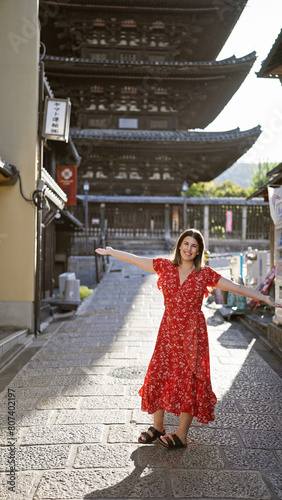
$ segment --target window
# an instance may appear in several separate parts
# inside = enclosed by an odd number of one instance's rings
[[[136,53],[131,52],[133,53],[127,52],[129,53],[120,53],[120,60],[123,61],[135,61],[137,58]]]
[[[151,120],[150,121],[150,129],[153,130],[159,130],[168,129],[168,121],[166,120],[161,120],[155,119]]]
[[[92,61],[93,60],[100,61],[107,60],[109,58],[108,55],[108,53],[93,53],[92,51],[90,55]]]
[[[138,119],[136,118],[119,118],[119,128],[132,129],[138,129]]]

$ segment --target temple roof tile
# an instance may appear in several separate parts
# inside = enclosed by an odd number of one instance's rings
[[[257,138],[262,131],[259,125],[251,129],[244,131],[242,131],[238,128],[228,131],[218,132],[184,131],[165,131],[143,130],[124,130],[102,129],[89,129],[71,128],[71,136],[76,139],[99,139],[115,141],[126,141],[167,142],[173,142],[190,143],[201,142],[218,143],[246,138]]]

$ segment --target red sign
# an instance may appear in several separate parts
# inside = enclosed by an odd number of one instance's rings
[[[68,199],[66,203],[67,206],[76,206],[77,182],[77,166],[57,166],[57,182],[60,187],[65,193],[67,195]]]

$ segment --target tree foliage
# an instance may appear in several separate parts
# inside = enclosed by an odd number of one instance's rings
[[[253,192],[257,190],[262,186],[268,182],[269,178],[266,174],[273,169],[277,164],[278,163],[264,162],[259,162],[259,164],[253,167],[253,172],[251,182],[251,191]]]
[[[250,189],[246,189],[230,181],[224,181],[219,185],[213,181],[208,182],[203,182],[193,183],[189,188],[188,193],[187,193],[189,197],[228,197],[237,198],[246,197],[251,193]]]

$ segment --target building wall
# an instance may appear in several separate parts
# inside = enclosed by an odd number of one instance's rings
[[[39,31],[37,22],[38,14],[38,0],[2,0],[0,4],[0,58],[1,76],[0,99],[0,157],[8,163],[15,165],[20,172],[25,196],[30,198],[35,188],[36,174],[37,109],[38,105],[38,77]],[[34,205],[25,201],[20,194],[19,180],[14,186],[0,187],[0,250],[1,254],[0,265],[0,325],[7,325],[33,328],[33,317],[35,254],[35,210]]]

